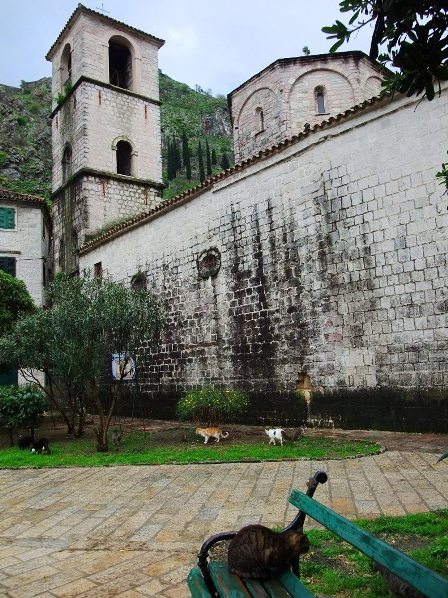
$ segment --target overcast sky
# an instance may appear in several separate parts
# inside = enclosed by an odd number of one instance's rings
[[[331,44],[320,30],[322,26],[332,24],[336,18],[341,18],[338,0],[105,0],[103,4],[108,16],[166,40],[165,44],[159,52],[159,66],[164,73],[193,87],[197,84],[215,94],[226,94],[276,59],[302,55],[302,49],[306,44],[313,54],[326,53]],[[32,81],[51,74],[50,65],[44,57],[78,4],[73,0],[0,0],[0,83],[18,86],[21,80]],[[365,31],[341,50],[369,50],[369,31]],[[101,0],[83,0],[85,5],[95,10],[101,9]]]

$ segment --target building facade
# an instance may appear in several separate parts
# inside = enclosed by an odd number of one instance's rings
[[[52,148],[53,156],[52,190],[56,269],[74,273],[78,270],[77,249],[91,234],[108,225],[151,208],[157,203],[163,185],[162,180],[159,89],[158,82],[158,50],[165,42],[152,36],[85,7],[79,4],[46,57],[52,62],[53,76]]]
[[[236,162],[249,158],[277,143],[296,135],[304,129],[321,123],[374,96],[379,95],[384,72],[378,65],[362,52],[352,51],[333,54],[315,55],[277,60],[227,95],[233,128],[234,148]]]
[[[167,332],[159,351],[141,373],[141,388],[160,410],[173,403],[186,388],[208,384],[224,384],[250,391],[261,415],[282,410],[280,397],[290,397],[299,388],[327,392],[368,388],[443,389],[448,385],[448,215],[446,192],[434,179],[444,156],[448,134],[447,88],[432,102],[397,97],[372,100],[268,150],[153,211],[81,247],[80,264],[87,268],[97,263],[115,279],[130,283],[135,274],[145,274],[148,287],[159,297],[167,318]],[[448,423],[440,407],[437,417]],[[363,404],[358,415],[367,410]]]
[[[44,301],[44,289],[52,274],[52,260],[51,256],[52,228],[49,210],[44,200],[39,197],[18,193],[4,189],[0,189],[0,269],[15,277],[23,280],[36,305],[41,306]],[[16,369],[0,373],[0,384],[13,384],[24,380],[20,380]]]

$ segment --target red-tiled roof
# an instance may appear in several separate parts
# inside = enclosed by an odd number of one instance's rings
[[[81,254],[85,253],[112,237],[121,235],[121,234],[152,219],[152,217],[161,212],[167,211],[176,205],[199,194],[213,186],[213,184],[230,176],[236,172],[243,170],[249,166],[279,152],[310,135],[334,123],[345,119],[358,112],[366,109],[373,105],[384,101],[384,96],[382,97],[374,97],[350,108],[342,113],[323,121],[316,125],[270,147],[224,171],[207,179],[199,185],[163,202],[147,212],[144,212],[110,228],[109,230],[81,246],[79,252]],[[390,100],[391,96],[385,96]]]
[[[15,201],[26,202],[30,203],[37,204],[36,207],[43,209],[49,219],[51,218],[49,209],[45,199],[39,196],[24,194],[13,191],[0,187],[0,201]]]
[[[0,200],[23,201],[37,203],[46,205],[44,198],[37,196],[26,194],[24,194],[9,190],[4,188],[0,188]]]
[[[77,7],[68,20],[66,24],[46,55],[46,60],[51,60],[50,56],[61,39],[76,17],[82,12],[99,17],[103,20],[115,25],[117,25],[134,33],[137,33],[144,36],[157,44],[159,48],[163,46],[165,42],[164,40],[156,37],[143,31],[126,24],[87,7],[79,3]]]

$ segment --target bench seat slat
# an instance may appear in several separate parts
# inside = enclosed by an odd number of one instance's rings
[[[252,597],[261,598],[290,598],[290,594],[274,577],[273,579],[262,581],[247,579],[243,580]]]
[[[240,578],[231,574],[228,570],[227,563],[217,562],[208,563],[211,577],[218,593],[221,598],[250,598],[250,593],[248,592]]]
[[[208,589],[199,567],[193,567],[190,571],[187,578],[187,583],[193,598],[212,598],[210,593]]]
[[[299,598],[314,598],[314,594],[311,593],[303,584],[300,580],[291,570],[287,570],[278,577],[281,583],[288,591],[292,596]]]
[[[430,598],[448,598],[448,579],[422,565],[405,554],[386,543],[324,506],[296,489],[291,494],[289,502],[305,512],[312,518],[371,558],[381,564]]]

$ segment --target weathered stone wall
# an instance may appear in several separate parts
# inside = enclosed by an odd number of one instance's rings
[[[153,188],[136,183],[131,183],[127,177],[107,178],[100,176],[90,176],[86,175],[66,188],[54,198],[52,214],[55,243],[54,250],[54,258],[56,271],[62,270],[72,272],[78,269],[78,260],[76,252],[89,236],[95,234],[102,228],[152,208],[160,201],[159,192]],[[64,257],[61,258],[61,241],[62,239]]]
[[[82,268],[100,261],[114,279],[129,281],[137,271],[148,271],[148,286],[159,296],[167,316],[167,332],[154,362],[139,372],[145,393],[158,397],[160,408],[167,406],[159,397],[173,397],[195,384],[224,383],[273,398],[295,391],[300,374],[309,374],[313,388],[326,389],[372,387],[379,385],[411,387],[447,386],[448,380],[448,345],[447,196],[433,178],[445,156],[448,133],[448,106],[446,89],[441,98],[419,104],[413,99],[385,100],[336,122],[238,170],[197,194],[154,216],[143,225],[113,238],[81,255]],[[197,260],[203,251],[214,248],[220,252],[221,268],[214,278],[199,278]]]
[[[128,94],[118,89],[111,89],[83,81],[69,99],[54,116],[52,129],[53,165],[52,188],[56,191],[63,183],[62,161],[65,146],[70,143],[72,150],[72,174],[83,168],[88,168],[113,173],[117,173],[116,154],[116,145],[119,140],[126,140],[133,148],[131,173],[133,177],[158,182],[162,181],[160,118],[160,106]]]
[[[382,74],[376,65],[360,52],[348,52],[339,54],[302,57],[277,61],[247,81],[229,95],[234,128],[234,147],[236,163],[252,156],[276,142],[290,137],[303,130],[305,123],[312,125],[319,123],[330,116],[334,116],[363,101],[380,93]],[[325,99],[325,114],[317,114],[316,88],[322,88]],[[259,109],[263,110],[264,130],[260,130],[258,114]]]

